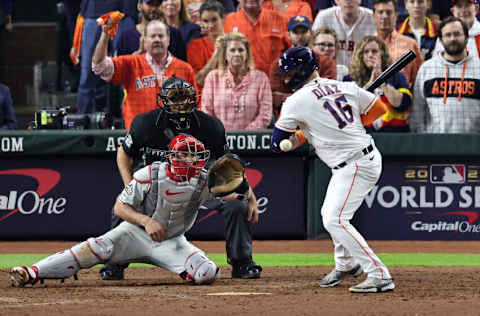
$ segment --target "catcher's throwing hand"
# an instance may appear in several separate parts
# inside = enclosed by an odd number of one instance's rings
[[[152,240],[159,242],[166,240],[168,238],[167,233],[167,228],[163,226],[157,221],[154,219],[150,219],[145,226],[145,229],[147,233],[148,233]]]

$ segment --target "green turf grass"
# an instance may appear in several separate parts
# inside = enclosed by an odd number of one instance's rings
[[[480,266],[480,254],[465,254],[467,253],[455,254],[415,253],[384,253],[378,255],[387,266]],[[314,254],[303,254],[295,253],[273,254],[262,253],[258,254],[254,254],[254,260],[263,267],[278,266],[333,266],[333,255],[324,253]],[[0,268],[5,269],[20,265],[31,265],[48,255],[44,254],[2,254],[0,257]],[[227,266],[225,254],[211,253],[207,255],[216,263],[220,266]],[[131,266],[149,266],[144,264],[134,264]]]

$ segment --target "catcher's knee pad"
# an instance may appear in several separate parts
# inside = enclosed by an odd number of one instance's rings
[[[76,245],[69,249],[54,254],[33,265],[38,269],[38,277],[41,279],[61,279],[70,277],[83,268],[89,268],[99,263],[103,263],[111,257],[113,249],[113,244],[109,239],[99,238],[91,238],[86,241]]]
[[[111,240],[107,238],[100,237],[96,238],[90,238],[86,241],[75,246],[71,248],[71,252],[80,268],[89,268],[99,263],[105,263],[109,260],[112,255],[113,251],[113,244]]]
[[[196,251],[188,256],[185,262],[185,269],[187,273],[187,280],[188,280],[195,284],[210,284],[214,282],[216,278],[220,276],[220,270],[218,266],[212,261],[201,251]]]

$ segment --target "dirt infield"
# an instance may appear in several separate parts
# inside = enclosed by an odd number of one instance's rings
[[[97,269],[79,271],[79,282],[69,278],[63,285],[57,281],[49,280],[32,288],[11,288],[8,281],[8,274],[0,272],[0,315],[139,315],[277,315],[436,315],[480,315],[480,268],[474,267],[447,268],[407,267],[392,267],[391,272],[395,279],[396,288],[394,292],[378,294],[350,294],[347,288],[364,278],[346,280],[337,288],[323,289],[318,286],[319,280],[330,271],[331,267],[315,267],[265,268],[260,280],[231,280],[229,267],[222,268],[222,277],[210,286],[188,286],[178,277],[158,268],[136,268],[126,269],[126,281],[99,281]],[[480,242],[369,242],[377,253],[391,252],[446,253],[480,253]],[[332,252],[331,240],[309,241],[254,241],[254,251],[258,253],[293,253]],[[50,253],[70,247],[74,242],[0,242],[0,253]],[[193,242],[208,253],[223,252],[224,242]]]

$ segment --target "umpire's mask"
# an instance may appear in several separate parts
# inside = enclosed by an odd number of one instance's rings
[[[193,113],[196,107],[196,97],[197,97],[195,89],[192,85],[183,79],[175,76],[167,79],[162,83],[162,90],[160,96],[164,108],[169,120],[172,122],[177,130],[186,131],[190,129],[191,119]]]

